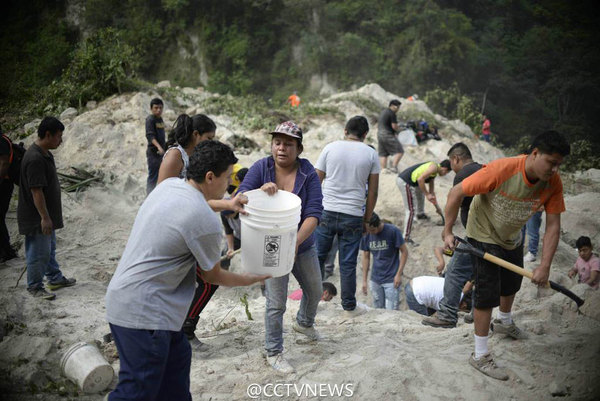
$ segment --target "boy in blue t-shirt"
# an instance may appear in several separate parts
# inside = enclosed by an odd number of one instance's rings
[[[400,230],[392,224],[384,224],[374,211],[367,227],[367,234],[361,239],[360,248],[363,252],[362,260],[363,272],[363,283],[362,288],[363,294],[367,295],[367,282],[369,270],[371,252],[374,258],[370,284],[374,307],[394,310],[398,309],[402,273],[408,257],[408,250]]]

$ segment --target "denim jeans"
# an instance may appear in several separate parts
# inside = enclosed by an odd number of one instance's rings
[[[292,273],[299,283],[303,293],[296,319],[297,323],[305,328],[313,326],[318,304],[321,298],[323,291],[321,276],[315,246],[313,245],[303,253],[297,256],[292,269]],[[270,356],[283,352],[283,318],[286,308],[289,274],[282,276],[265,280],[266,311],[265,316],[265,349]]]
[[[430,316],[436,311],[421,304],[417,301],[415,297],[411,285],[410,287],[410,282],[405,285],[405,293],[407,305],[409,309],[426,316]]]
[[[338,243],[337,236],[335,236],[333,240],[330,252],[329,252],[324,265],[325,276],[330,275],[328,276],[333,275],[334,270],[335,266],[335,258],[337,254],[338,250]]]
[[[376,308],[383,308],[391,310],[397,310],[399,305],[400,288],[395,288],[393,283],[386,283],[380,284],[370,281],[370,288],[373,300],[373,306]]]
[[[537,256],[538,251],[539,239],[539,231],[541,224],[542,217],[542,213],[540,210],[530,217],[526,224],[526,231],[528,239],[528,251],[532,254]]]
[[[43,277],[45,276],[49,282],[60,281],[63,277],[58,264],[55,258],[56,248],[56,239],[55,232],[53,229],[51,235],[35,234],[25,236],[25,248],[27,268],[27,288],[31,290],[43,288]]]
[[[334,236],[338,235],[338,246],[340,270],[341,298],[343,310],[354,310],[356,306],[356,269],[358,252],[363,230],[363,220],[362,216],[354,216],[342,213],[328,211],[324,211],[322,215],[320,223],[316,230],[316,236],[318,251],[319,264],[321,269],[321,273],[324,274],[325,268],[325,263],[333,241]]]
[[[444,295],[439,304],[438,317],[442,320],[454,323],[458,322],[458,312],[462,290],[466,282],[472,279],[473,273],[472,259],[470,254],[455,251],[446,268],[444,284]],[[466,247],[462,244],[459,244],[458,248],[463,249]]]
[[[162,156],[159,155],[153,152],[148,148],[146,152],[147,159],[148,171],[148,175],[146,187],[146,192],[148,196],[156,186],[158,178],[159,171],[162,160]]]
[[[183,332],[179,331],[133,329],[109,324],[120,358],[119,382],[116,387],[108,396],[108,400],[113,401],[129,400],[152,401],[192,401],[189,389],[190,385],[191,347]]]

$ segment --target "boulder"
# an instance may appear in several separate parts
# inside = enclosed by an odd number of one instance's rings
[[[69,107],[60,114],[60,119],[63,120],[71,119],[77,116],[78,114],[77,108]]]
[[[156,86],[158,88],[170,88],[171,86],[171,84],[169,80],[165,80],[157,83]]]

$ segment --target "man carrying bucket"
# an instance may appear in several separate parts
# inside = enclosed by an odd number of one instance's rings
[[[229,183],[232,165],[238,161],[229,147],[217,141],[206,141],[198,145],[191,156],[186,180],[168,178],[151,192],[142,205],[137,215],[123,255],[107,290],[106,299],[107,318],[120,358],[119,384],[108,397],[109,401],[124,400],[191,400],[189,389],[190,380],[191,348],[182,328],[195,288],[195,266],[200,265],[204,279],[211,283],[228,286],[248,286],[269,276],[241,275],[221,269],[219,261],[221,252],[222,234],[221,222],[207,202],[212,199],[221,199]]]
[[[249,170],[240,186],[239,191],[243,192],[259,188],[271,195],[280,190],[291,192],[301,198],[301,216],[297,234],[296,255],[291,271],[301,286],[303,293],[299,310],[292,328],[314,340],[319,340],[319,335],[313,326],[319,302],[323,293],[321,276],[313,232],[318,224],[323,210],[321,185],[314,168],[308,160],[299,157],[303,150],[302,141],[303,136],[302,131],[295,123],[288,121],[277,126],[272,135],[271,149],[272,155],[256,162]],[[276,370],[283,373],[291,373],[295,370],[283,356],[283,317],[286,307],[289,273],[280,277],[276,277],[266,280],[265,347],[268,362]]]

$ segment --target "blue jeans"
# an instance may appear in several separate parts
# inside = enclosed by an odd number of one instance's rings
[[[462,290],[466,282],[472,279],[473,273],[472,259],[470,254],[455,251],[446,268],[444,284],[444,295],[439,304],[438,317],[442,320],[455,323],[456,324],[458,320],[458,312]],[[464,244],[459,244],[458,248],[461,249],[465,248]]]
[[[147,149],[146,156],[147,156],[148,176],[147,181],[146,192],[148,196],[156,186],[158,178],[160,166],[162,161],[162,156],[159,155],[153,152],[149,149]]]
[[[411,285],[410,287],[410,282],[405,285],[405,293],[407,305],[409,309],[426,316],[430,316],[436,311],[421,304],[417,301],[415,297]]]
[[[319,262],[322,274],[324,274],[324,266],[333,241],[334,236],[338,235],[338,246],[340,270],[341,298],[343,310],[354,310],[356,306],[356,269],[358,252],[363,230],[363,220],[362,216],[353,216],[342,213],[328,211],[324,211],[322,215],[320,223],[316,230],[316,236]]]
[[[133,400],[148,401],[192,401],[189,389],[190,383],[191,347],[183,331],[150,330],[125,328],[120,326],[109,324],[119,355],[120,362],[119,379],[117,386],[109,395],[109,401]]]
[[[299,283],[303,293],[296,319],[297,323],[304,327],[312,327],[317,311],[317,307],[323,292],[321,276],[315,246],[311,247],[301,254],[297,255],[292,269],[292,273]],[[265,280],[266,311],[265,316],[265,349],[270,356],[283,352],[283,318],[286,308],[289,274],[282,276]]]
[[[373,300],[373,304],[375,308],[383,308],[391,310],[397,310],[399,305],[400,288],[395,288],[393,283],[386,283],[380,284],[370,281],[370,287]]]
[[[330,252],[329,252],[324,265],[325,276],[330,275],[328,276],[333,275],[334,270],[335,266],[335,258],[337,254],[338,250],[338,246],[337,235],[333,240]]]
[[[45,276],[49,282],[60,281],[63,277],[58,264],[55,258],[56,248],[56,238],[54,229],[50,235],[39,234],[25,235],[25,249],[27,269],[27,286],[28,290],[33,290],[43,288],[43,277]]]
[[[532,254],[537,256],[538,251],[539,239],[539,231],[541,224],[542,217],[542,213],[540,210],[530,217],[526,224],[526,231],[528,239],[528,251]]]

